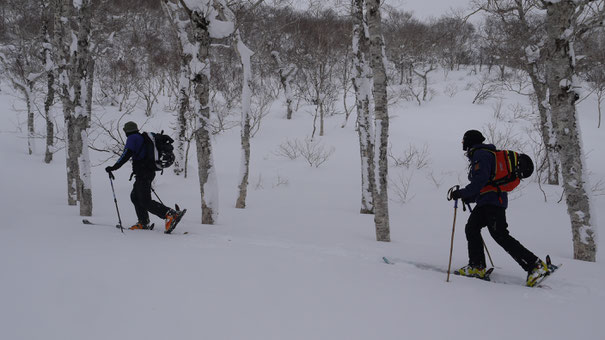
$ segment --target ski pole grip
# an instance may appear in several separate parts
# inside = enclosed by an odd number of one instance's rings
[[[110,172],[108,172],[109,177],[112,181],[113,180],[115,179],[114,175]]]
[[[453,199],[452,196],[452,194],[454,191],[459,189],[459,185],[456,185],[452,187],[448,190],[447,195],[447,200],[450,201]]]
[[[453,199],[452,195],[454,191],[459,189],[459,185],[456,185],[452,187],[448,190],[447,196],[447,200],[449,201],[453,200]],[[459,208],[458,207],[458,199],[455,199],[454,206],[455,209]]]

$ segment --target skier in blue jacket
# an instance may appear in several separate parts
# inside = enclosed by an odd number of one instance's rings
[[[153,158],[149,157],[153,152],[153,143],[145,141],[145,137],[139,132],[138,127],[135,122],[126,122],[123,128],[127,138],[124,150],[121,156],[113,166],[106,167],[105,170],[112,176],[112,171],[117,170],[125,164],[128,160],[132,159],[132,172],[135,177],[135,181],[133,185],[133,189],[130,196],[138,218],[138,223],[130,227],[131,230],[140,229],[153,229],[153,225],[149,219],[149,212],[165,220],[165,233],[170,233],[176,226],[183,214],[185,210],[178,210],[171,209],[152,199],[151,195],[152,183],[155,177],[155,167],[153,163]]]
[[[509,234],[505,212],[508,205],[508,198],[506,192],[493,191],[481,192],[488,184],[493,177],[496,162],[494,153],[489,151],[496,151],[496,147],[492,144],[483,144],[485,137],[477,130],[469,130],[463,136],[462,147],[470,161],[468,177],[470,183],[465,187],[451,193],[451,199],[461,199],[463,204],[476,203],[475,207],[472,211],[465,227],[465,231],[468,244],[469,263],[455,272],[460,275],[484,278],[486,274],[486,264],[481,229],[487,226],[489,233],[498,244],[528,273],[527,280],[527,286],[533,286],[538,279],[548,273],[548,268],[546,264]]]

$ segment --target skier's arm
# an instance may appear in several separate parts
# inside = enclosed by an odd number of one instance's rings
[[[114,171],[117,170],[127,162],[134,154],[134,152],[128,148],[125,148],[123,153],[116,163],[116,164],[112,166],[110,171]]]
[[[479,155],[476,154],[472,160],[470,182],[466,187],[460,190],[460,194],[463,199],[471,199],[479,195],[480,191],[489,181],[492,173],[490,163],[487,154]]]

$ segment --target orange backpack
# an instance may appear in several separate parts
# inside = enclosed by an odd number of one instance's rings
[[[520,184],[520,180],[528,177],[533,173],[534,167],[533,163],[530,157],[524,154],[518,153],[514,151],[506,150],[498,150],[496,151],[485,149],[495,155],[495,164],[493,173],[490,181],[480,191],[481,194],[489,192],[509,192],[515,189]]]

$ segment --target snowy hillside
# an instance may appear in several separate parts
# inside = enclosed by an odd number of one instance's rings
[[[343,114],[327,118],[325,136],[315,138],[328,150],[335,148],[327,163],[312,168],[302,159],[291,160],[277,155],[278,146],[286,141],[303,140],[312,133],[312,107],[301,106],[290,122],[284,119],[285,109],[282,101],[276,101],[252,142],[251,178],[246,209],[235,209],[240,152],[238,128],[217,136],[214,142],[220,201],[218,225],[202,225],[195,153],[190,152],[189,178],[176,177],[170,170],[155,178],[155,189],[167,206],[176,203],[189,211],[171,236],[161,233],[162,220],[152,217],[156,231],[120,231],[112,226],[118,222],[110,184],[104,169],[115,161],[100,163],[107,155],[92,151],[94,215],[89,219],[102,225],[83,225],[78,208],[66,206],[65,152],[59,151],[50,165],[45,164],[42,139],[34,155],[28,156],[23,103],[4,82],[0,94],[0,217],[0,340],[109,339],[229,339],[338,340],[365,339],[601,339],[605,334],[605,269],[601,247],[596,264],[573,260],[570,224],[560,187],[538,186],[535,175],[513,194],[507,214],[511,234],[542,259],[549,253],[555,263],[563,263],[563,268],[545,282],[546,288],[523,287],[526,274],[484,231],[486,243],[496,267],[491,282],[452,276],[448,284],[446,280],[454,208],[445,198],[448,187],[466,184],[466,161],[459,142],[467,129],[491,130],[507,135],[533,157],[527,130],[532,126],[531,107],[527,98],[505,92],[500,115],[493,115],[498,99],[493,98],[481,105],[471,104],[475,93],[471,86],[478,78],[464,70],[450,73],[434,72],[431,84],[435,98],[421,106],[404,100],[391,108],[390,140],[394,157],[403,157],[411,150],[418,150],[410,166],[391,167],[390,209],[391,243],[376,243],[372,216],[360,215],[360,167],[358,139],[352,115],[346,127],[341,129]],[[590,97],[578,106],[587,160],[594,186],[593,209],[597,215],[605,209],[605,168],[604,129],[598,129],[595,99]],[[137,221],[130,199],[130,164],[116,172],[115,188],[123,225],[128,226]],[[452,267],[465,266],[467,257],[464,226],[469,213],[458,209]],[[157,104],[154,115],[145,125],[144,131],[171,130],[172,115]],[[120,117],[114,107],[95,107],[95,114],[108,121]],[[126,119],[142,124],[146,121],[141,108]],[[36,120],[36,131],[43,134],[43,119]],[[60,108],[55,106],[57,121],[61,124]],[[395,264],[384,264],[382,256],[390,258]],[[598,231],[604,222],[595,219]]]

